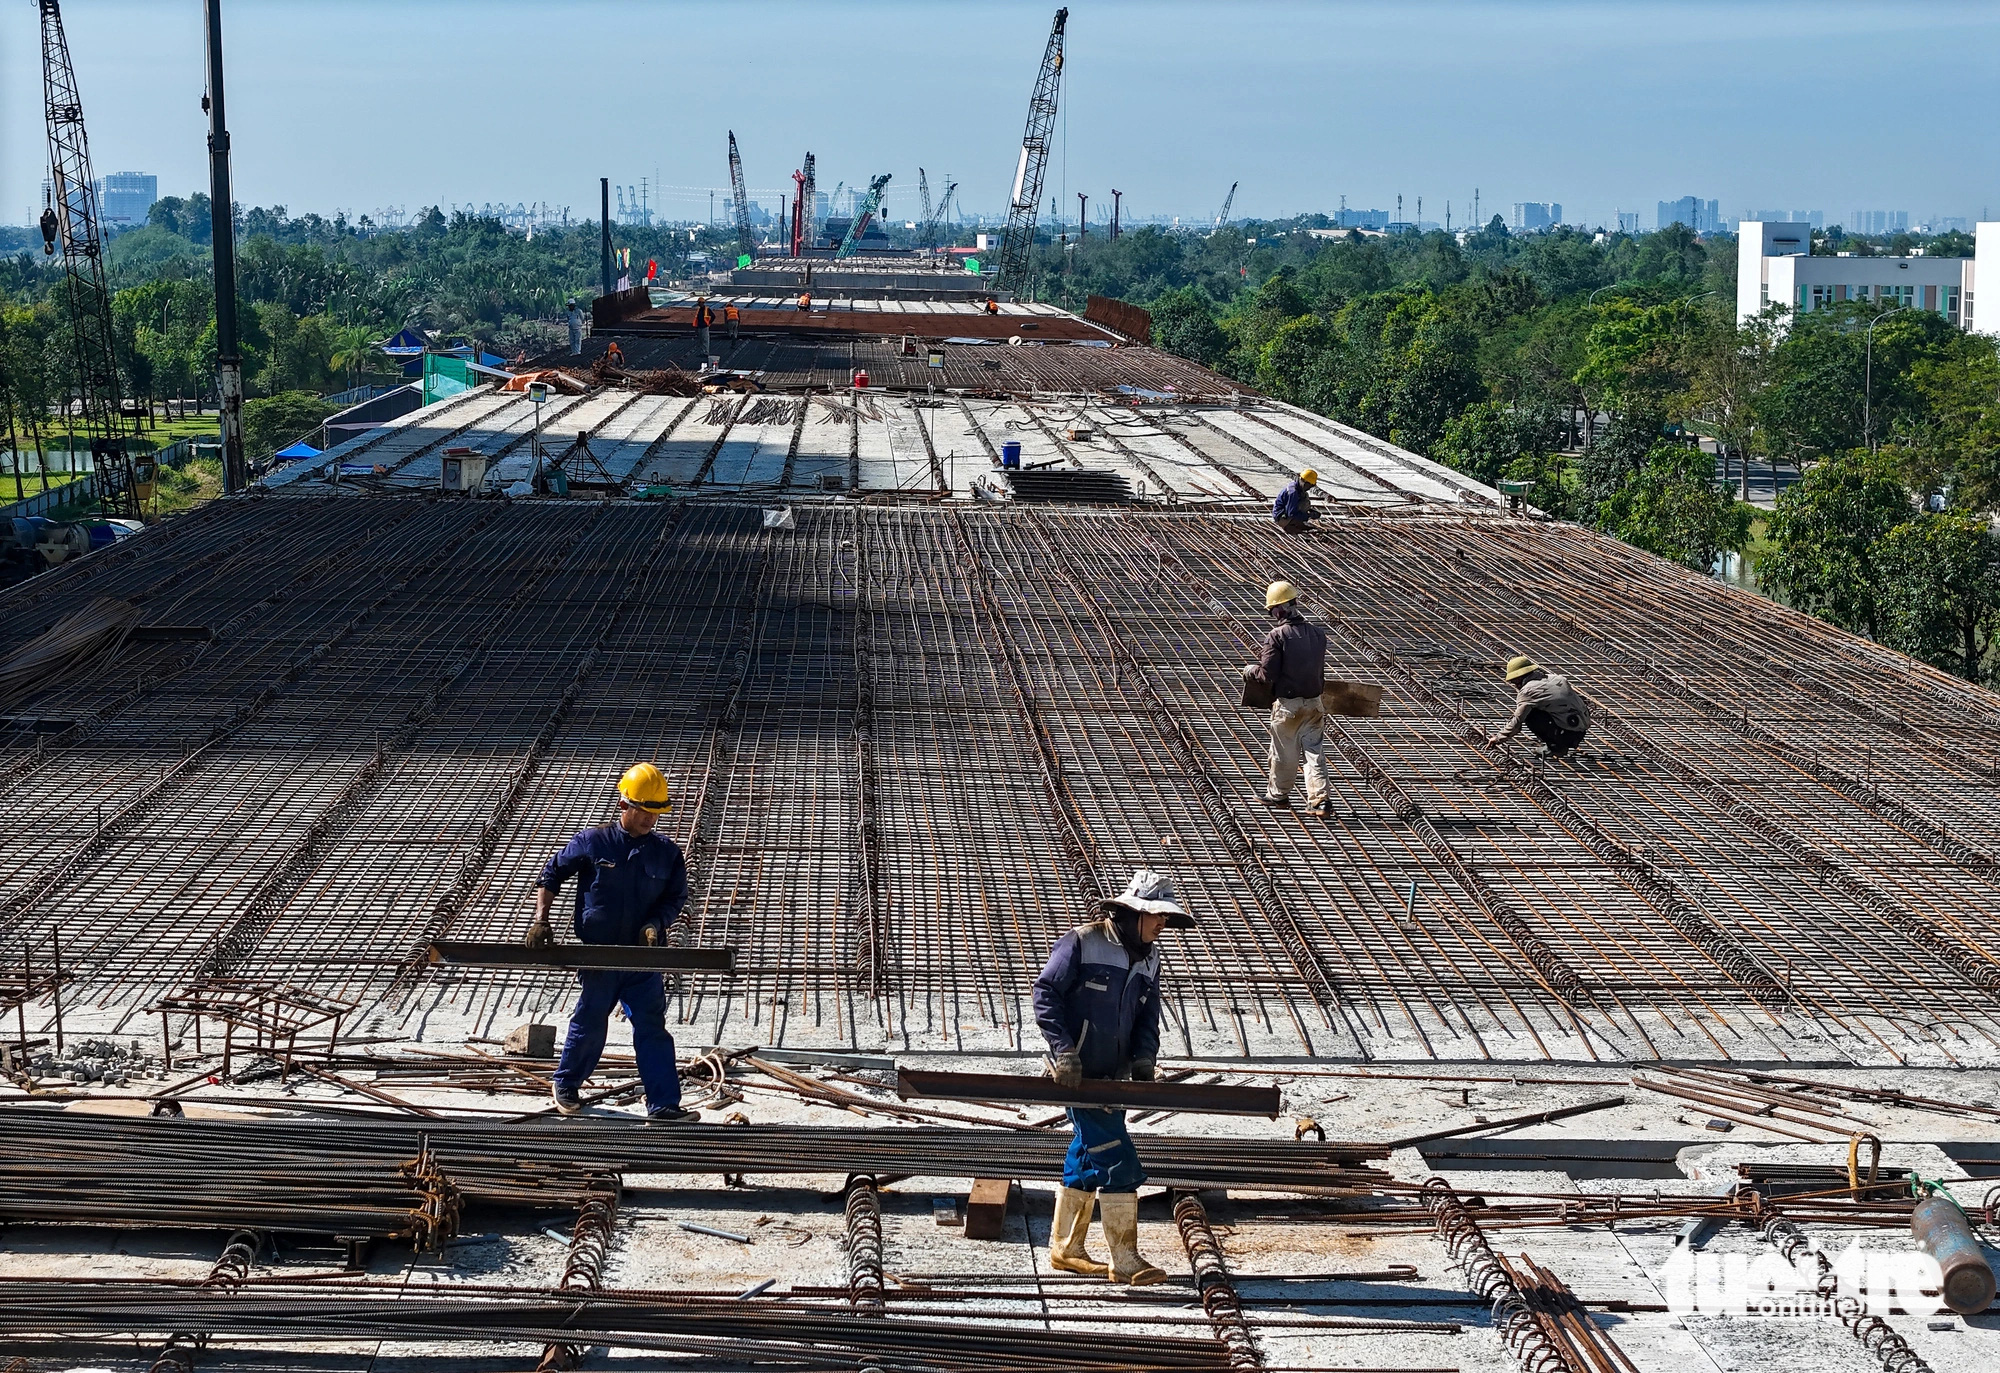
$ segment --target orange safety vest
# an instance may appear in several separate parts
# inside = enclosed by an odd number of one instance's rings
[[[986,312],[990,315],[998,315],[998,308],[997,301],[993,299],[988,299],[985,306]]]
[[[726,321],[734,323],[738,321],[740,316],[738,307],[732,304],[725,307],[724,315]]]
[[[798,300],[798,308],[809,311],[811,300],[810,294],[801,294]]]

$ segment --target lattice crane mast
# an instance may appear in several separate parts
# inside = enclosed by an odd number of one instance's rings
[[[46,254],[61,253],[64,267],[64,295],[73,333],[80,418],[91,445],[101,503],[109,513],[135,518],[139,515],[139,493],[132,461],[125,449],[126,425],[120,413],[121,396],[95,189],[79,92],[57,0],[39,0],[41,27],[46,123],[51,179],[51,202],[40,219]]]
[[[1009,216],[1002,244],[997,285],[1003,289],[1018,291],[1024,285],[1029,270],[1038,211],[1058,101],[1067,15],[1066,7],[1056,12],[1030,105],[1010,201]]]
[[[1211,233],[1219,231],[1226,223],[1232,206],[1234,197],[1239,183],[1233,181],[1231,187],[1214,222]]]
[[[855,252],[863,233],[879,208],[884,191],[893,174],[885,173],[873,179],[867,192],[859,204],[845,236],[836,253],[836,258],[847,258]]]
[[[957,188],[957,181],[947,178],[943,191],[934,206],[929,195],[922,168],[920,168],[920,191],[924,206],[924,217],[919,230],[918,246],[923,249],[936,249],[939,229],[949,212],[950,203]]]
[[[755,257],[755,242],[749,219],[746,185],[737,142],[731,130],[728,135],[728,156],[739,253]]]
[[[803,172],[803,184],[801,188],[801,198],[802,208],[801,219],[803,247],[809,248],[814,245],[817,227],[816,206],[816,164],[815,155],[809,151],[806,156]]]

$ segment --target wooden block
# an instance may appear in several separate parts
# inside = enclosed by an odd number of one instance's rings
[[[1382,688],[1375,685],[1335,681],[1327,684],[1321,697],[1323,709],[1331,715],[1374,717],[1380,715]]]
[[[1275,696],[1272,686],[1266,679],[1253,675],[1243,677],[1240,703],[1244,708],[1267,709],[1274,703]]]
[[[974,1180],[966,1208],[965,1233],[969,1239],[999,1239],[1003,1234],[1012,1186],[1011,1180],[984,1178]]]

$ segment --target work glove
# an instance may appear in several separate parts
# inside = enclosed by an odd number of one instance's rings
[[[528,949],[543,949],[552,945],[555,941],[552,929],[547,920],[537,917],[531,925],[523,941]]]
[[[1070,1051],[1056,1055],[1050,1064],[1051,1075],[1057,1085],[1067,1090],[1072,1090],[1080,1086],[1083,1079],[1083,1072],[1080,1057],[1076,1052]]]
[[[1256,664],[1244,664],[1241,669],[1241,675],[1246,679],[1251,679],[1256,677],[1259,673],[1259,666]]]
[[[1155,1081],[1157,1073],[1156,1061],[1152,1058],[1136,1058],[1129,1064],[1132,1081],[1143,1082]]]
[[[660,931],[657,926],[649,924],[643,927],[641,933],[642,943],[647,946],[656,946],[660,941]]]

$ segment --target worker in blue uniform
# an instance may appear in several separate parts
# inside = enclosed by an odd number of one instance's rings
[[[555,896],[567,880],[577,879],[575,934],[582,943],[599,945],[657,945],[685,907],[689,891],[686,864],[680,847],[655,831],[659,816],[670,808],[667,780],[653,763],[640,763],[628,769],[619,780],[617,819],[578,833],[545,867],[537,886],[535,917],[526,941],[531,948],[546,948],[555,941],[549,919]],[[665,992],[661,972],[620,969],[577,969],[580,991],[554,1078],[552,1094],[557,1111],[569,1116],[581,1110],[580,1089],[600,1061],[612,1007],[622,1004],[631,1025],[635,1060],[644,1087],[649,1121],[660,1123],[692,1122],[698,1115],[683,1109],[674,1041],[665,1026]]]
[[[1192,929],[1194,922],[1163,875],[1144,869],[1135,872],[1124,893],[1102,904],[1103,919],[1074,929],[1059,941],[1034,986],[1035,1016],[1049,1046],[1051,1074],[1060,1086],[1075,1089],[1086,1079],[1154,1080],[1160,1036],[1160,955],[1155,942],[1165,929]],[[1167,1274],[1139,1255],[1137,1189],[1146,1177],[1121,1110],[1077,1108],[1068,1110],[1074,1132],[1057,1201],[1050,1243],[1050,1263],[1059,1270],[1140,1286],[1163,1281]],[[1085,1250],[1094,1200],[1112,1256],[1110,1265],[1097,1262]]]
[[[1314,469],[1309,468],[1302,471],[1297,478],[1282,489],[1274,501],[1272,519],[1285,533],[1297,535],[1304,532],[1308,522],[1317,516],[1311,501],[1311,490],[1317,486],[1318,474]]]

